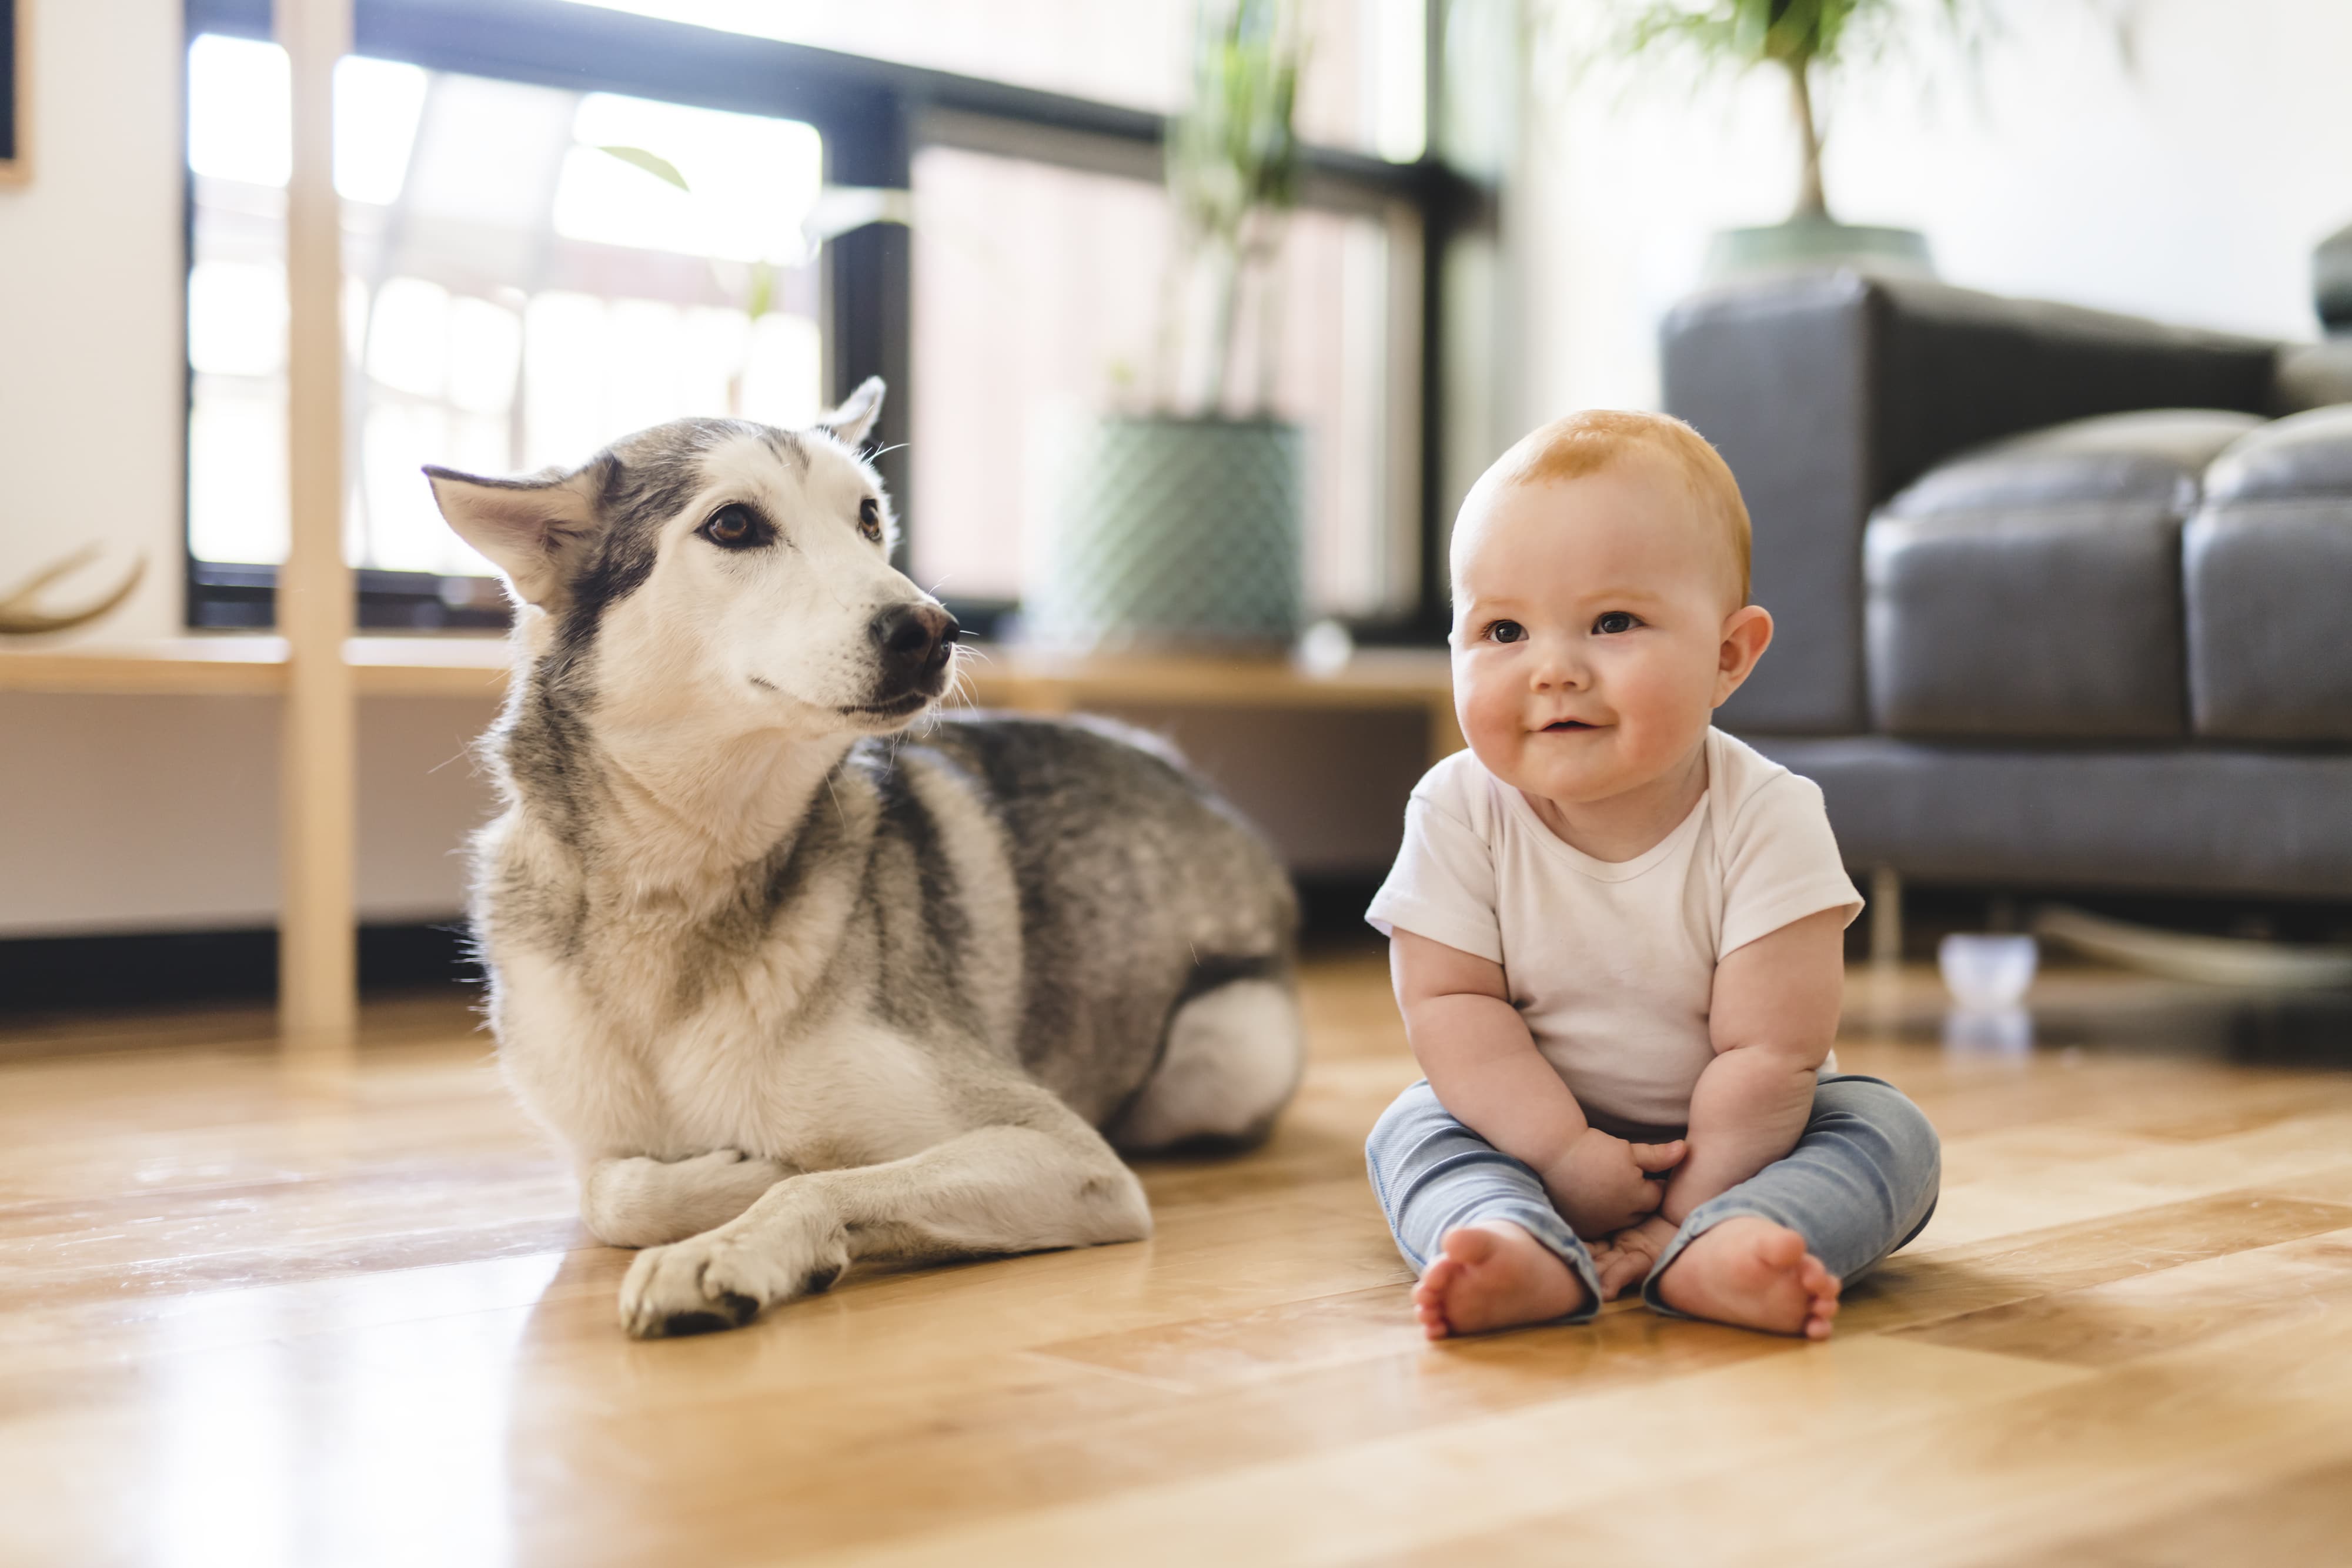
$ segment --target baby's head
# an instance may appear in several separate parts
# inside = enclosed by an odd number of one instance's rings
[[[1746,677],[1771,637],[1769,613],[1748,603],[1750,525],[1733,475],[1709,444],[1685,423],[1661,414],[1591,410],[1552,422],[1524,437],[1485,473],[1463,503],[1452,541],[1454,701],[1466,738],[1482,763],[1505,782],[1562,803],[1597,802],[1655,780],[1690,759],[1717,706]]]

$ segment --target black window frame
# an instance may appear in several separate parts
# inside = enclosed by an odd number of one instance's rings
[[[919,145],[965,143],[925,135],[927,128],[959,120],[1055,132],[1074,150],[1089,143],[1128,156],[1161,146],[1167,119],[1155,112],[898,63],[552,0],[354,0],[353,52],[435,70],[802,120],[821,133],[829,183],[906,189]],[[1456,236],[1492,226],[1493,193],[1429,153],[1408,164],[1316,144],[1305,150],[1307,201],[1320,188],[1411,205],[1422,235],[1417,598],[1404,613],[1350,622],[1360,642],[1442,642],[1447,629],[1440,459],[1444,448],[1444,262]],[[878,222],[834,238],[820,256],[825,392],[836,401],[872,373],[891,386],[874,439],[883,447],[877,463],[908,522],[898,564],[921,517],[904,448],[912,401],[910,246],[904,225]],[[362,631],[503,629],[505,607],[471,579],[360,569],[357,620]],[[274,624],[275,567],[198,561],[183,522],[188,625],[197,629],[263,629]],[[270,0],[185,0],[185,39],[205,32],[262,40],[272,37]],[[1444,0],[1430,0],[1426,84],[1429,124],[1437,125]],[[950,611],[984,635],[1014,604],[949,597]],[[184,271],[194,265],[194,182],[184,175]],[[1043,137],[1037,157],[1060,163]],[[1092,168],[1081,151],[1066,166]],[[194,370],[188,366],[187,401],[193,410]]]

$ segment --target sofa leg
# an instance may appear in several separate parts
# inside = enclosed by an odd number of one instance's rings
[[[1899,964],[1903,955],[1902,901],[1902,879],[1893,866],[1882,864],[1873,869],[1869,904],[1872,920],[1870,946],[1873,960],[1879,965]]]

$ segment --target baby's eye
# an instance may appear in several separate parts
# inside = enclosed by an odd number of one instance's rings
[[[1608,635],[1621,633],[1633,629],[1641,623],[1632,613],[1620,611],[1606,612],[1598,618],[1592,627],[1596,634]]]
[[[1527,635],[1525,628],[1519,623],[1507,620],[1500,620],[1489,624],[1486,634],[1489,640],[1501,643],[1509,643],[1525,640]]]

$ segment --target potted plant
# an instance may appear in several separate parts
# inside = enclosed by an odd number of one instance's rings
[[[1722,231],[1711,246],[1707,270],[1717,276],[1759,268],[1843,261],[1925,273],[1931,268],[1925,236],[1907,229],[1843,224],[1831,214],[1821,168],[1826,131],[1816,91],[1833,70],[1884,53],[1905,26],[1916,26],[1925,11],[1939,12],[1955,31],[1962,28],[1972,8],[1969,0],[1629,0],[1613,42],[1618,51],[1635,57],[1678,53],[1706,69],[1776,68],[1786,73],[1801,161],[1796,199],[1790,217],[1777,225]]]
[[[1302,622],[1301,570],[1306,434],[1271,411],[1281,311],[1276,266],[1300,162],[1292,114],[1304,49],[1296,0],[1204,0],[1198,16],[1192,104],[1167,130],[1164,169],[1175,234],[1162,282],[1161,319],[1147,411],[1094,417],[1068,433],[1056,489],[1031,538],[1023,615],[1032,641],[1068,648],[1203,645],[1233,649],[1287,645]],[[1239,344],[1255,329],[1255,384],[1244,398],[1235,385]]]

